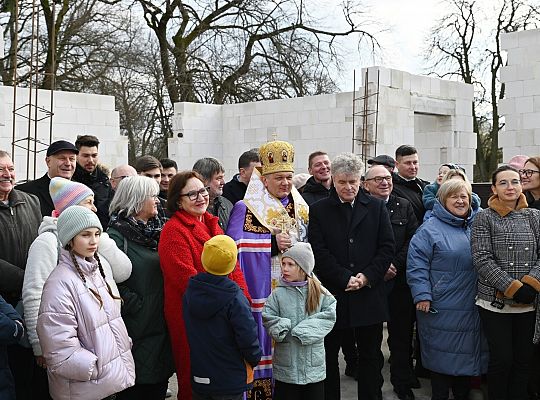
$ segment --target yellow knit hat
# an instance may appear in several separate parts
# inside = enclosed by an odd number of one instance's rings
[[[221,276],[230,274],[234,269],[236,264],[238,251],[235,241],[227,235],[217,235],[208,240],[204,245],[203,251],[201,256],[201,260],[204,268],[208,273]]]

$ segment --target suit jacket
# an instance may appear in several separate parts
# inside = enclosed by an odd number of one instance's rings
[[[310,207],[308,237],[315,255],[315,272],[325,287],[333,293],[337,300],[337,318],[336,327],[343,328],[373,325],[387,320],[388,314],[386,292],[383,278],[394,256],[394,239],[390,219],[383,201],[371,197],[362,191],[359,192],[352,208],[350,203],[342,203],[333,187],[328,198],[321,200]],[[356,275],[361,272],[369,279],[369,285],[359,290],[346,292],[345,290],[351,276]]]
[[[55,208],[49,190],[49,185],[51,180],[47,173],[43,176],[33,181],[30,181],[23,184],[17,186],[16,189],[20,190],[27,193],[33,194],[38,197],[40,204],[42,217],[47,216],[51,216],[52,212]]]

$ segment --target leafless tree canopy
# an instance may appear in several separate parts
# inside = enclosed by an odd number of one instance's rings
[[[500,120],[498,110],[498,100],[504,97],[505,89],[499,78],[500,69],[506,63],[500,47],[500,34],[525,29],[536,28],[540,21],[540,2],[536,0],[494,0],[492,10],[481,6],[476,0],[445,0],[450,11],[440,20],[436,22],[429,36],[430,42],[425,54],[429,72],[441,77],[455,79],[475,85],[475,100],[473,106],[473,128],[477,135],[475,181],[487,181],[490,173],[496,168],[501,154],[498,145],[498,134],[503,126]],[[480,25],[491,27],[482,33]]]
[[[365,19],[357,0],[344,0],[341,11],[342,21],[324,21],[318,10],[318,1],[288,0],[36,0],[28,1],[0,0],[0,20],[4,27],[5,57],[0,60],[0,75],[4,85],[12,85],[15,74],[19,85],[28,84],[32,65],[36,66],[40,79],[36,84],[40,87],[115,95],[121,116],[121,129],[130,139],[130,159],[141,153],[166,154],[167,139],[171,134],[172,103],[182,101],[213,103],[219,104],[329,93],[337,90],[336,78],[341,59],[340,42],[353,40],[372,49],[377,47],[376,38],[362,24]],[[325,27],[329,24],[343,27],[335,30]],[[32,39],[33,29],[38,39],[38,46]],[[40,18],[31,18],[37,12]]]

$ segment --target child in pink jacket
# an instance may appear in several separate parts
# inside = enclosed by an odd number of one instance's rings
[[[58,265],[49,276],[44,286],[37,326],[37,331],[47,366],[50,394],[55,399],[99,400],[104,399],[133,385],[135,380],[135,368],[131,350],[131,340],[121,317],[119,304],[114,300],[119,298],[114,295],[104,277],[103,267],[96,253],[102,228],[97,215],[85,207],[73,206],[66,209],[58,219],[58,237],[63,247]]]

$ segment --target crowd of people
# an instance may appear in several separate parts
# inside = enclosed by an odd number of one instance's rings
[[[358,399],[382,400],[383,334],[387,324],[391,384],[398,399],[413,400],[421,378],[430,377],[432,400],[468,400],[472,390],[486,381],[489,400],[539,400],[540,370],[540,157],[519,157],[493,171],[490,198],[483,201],[473,191],[465,170],[456,163],[442,163],[431,183],[418,177],[420,158],[414,146],[400,145],[393,156],[381,154],[369,159],[367,170],[359,155],[342,152],[332,160],[325,151],[314,151],[307,160],[309,174],[294,175],[295,152],[292,144],[274,139],[239,156],[238,174],[225,183],[225,169],[218,159],[206,157],[180,171],[175,160],[141,156],[131,165],[118,165],[109,173],[99,162],[99,138],[84,134],[74,144],[62,139],[51,144],[46,153],[47,172],[40,178],[17,186],[13,159],[0,149],[0,242],[0,399],[163,399],[169,396],[168,382],[176,372],[179,400],[337,400],[341,398],[339,352],[344,353],[347,374],[357,380]]]

